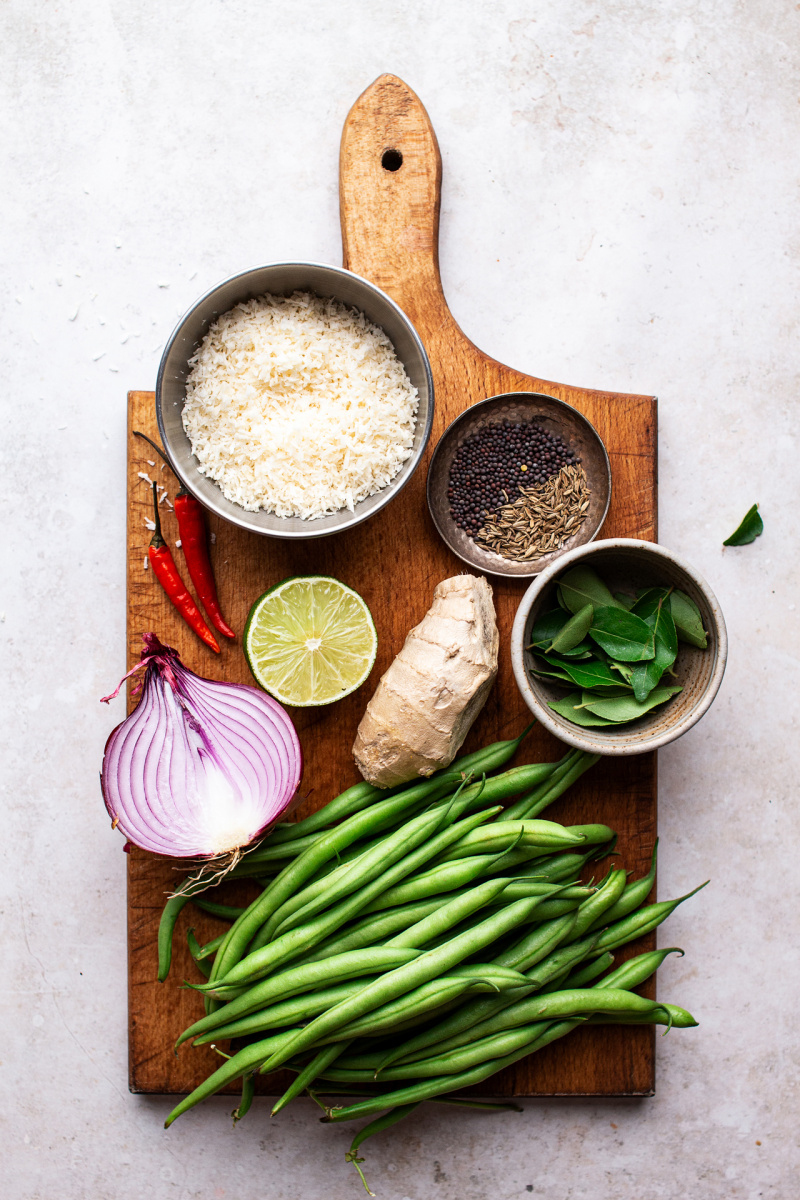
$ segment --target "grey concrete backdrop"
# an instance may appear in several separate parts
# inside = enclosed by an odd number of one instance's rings
[[[799,1168],[797,1096],[797,750],[798,604],[797,510],[799,6],[787,0],[526,0],[276,4],[273,0],[7,0],[0,9],[2,115],[2,570],[0,577],[3,958],[0,992],[0,1191],[11,1200],[283,1200],[357,1197],[361,1185],[343,1158],[352,1130],[319,1126],[310,1103],[269,1122],[264,1102],[233,1132],[227,1100],[212,1101],[163,1132],[169,1100],[130,1097],[126,1089],[124,857],[102,809],[96,778],[104,741],[115,718],[97,699],[114,687],[123,667],[125,390],[153,387],[160,352],[180,312],[217,279],[255,263],[297,256],[338,263],[337,144],[348,106],[382,70],[401,74],[428,106],[443,152],[442,269],[446,293],[462,328],[489,354],[546,378],[660,395],[661,540],[696,564],[722,600],[732,641],[728,674],[716,704],[699,726],[661,755],[661,896],[676,895],[710,876],[713,885],[672,917],[661,938],[687,951],[661,969],[659,991],[693,1010],[701,1027],[658,1040],[658,1095],[648,1102],[527,1102],[524,1114],[487,1115],[428,1108],[365,1148],[372,1187],[383,1200],[477,1200],[537,1196],[555,1200],[789,1200]],[[750,548],[723,551],[721,544],[753,501],[761,503],[766,533]]]

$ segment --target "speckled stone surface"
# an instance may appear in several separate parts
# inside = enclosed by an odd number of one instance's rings
[[[677,895],[710,876],[713,884],[669,920],[660,942],[686,949],[659,972],[660,994],[692,1009],[701,1026],[659,1040],[657,1096],[642,1102],[526,1102],[524,1113],[483,1114],[431,1106],[365,1148],[369,1181],[382,1200],[554,1200],[789,1200],[798,1180],[797,906],[794,895],[800,828],[796,796],[798,632],[797,489],[799,6],[716,0],[598,4],[589,0],[305,3],[294,8],[267,0],[6,1],[0,10],[2,249],[2,571],[0,577],[3,976],[0,991],[0,1192],[10,1200],[297,1200],[341,1200],[364,1193],[344,1155],[352,1130],[320,1126],[310,1101],[270,1122],[264,1101],[232,1132],[228,1100],[212,1101],[164,1133],[169,1101],[127,1094],[124,857],[103,813],[96,779],[104,740],[123,707],[98,704],[123,671],[125,390],[153,387],[159,355],[178,315],[214,281],[257,262],[296,257],[338,262],[337,157],[341,125],[352,100],[383,70],[399,73],[427,104],[443,154],[442,279],[456,318],[483,350],[528,372],[583,385],[659,394],[661,540],[694,563],[719,595],[732,643],[727,677],[711,713],[660,757],[660,895]],[[756,500],[767,528],[754,546],[723,551],[721,543]]]

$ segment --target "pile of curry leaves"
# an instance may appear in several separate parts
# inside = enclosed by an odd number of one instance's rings
[[[705,650],[708,640],[698,606],[684,593],[671,587],[653,587],[635,594],[612,593],[590,567],[576,566],[564,574],[557,584],[558,607],[539,618],[532,629],[529,649],[533,651],[533,673],[572,689],[566,698],[549,703],[549,707],[579,726],[612,726],[634,721],[681,691],[680,687],[662,681],[665,675],[674,677],[673,667],[680,641]]]

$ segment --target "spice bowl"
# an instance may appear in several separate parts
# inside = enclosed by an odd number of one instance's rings
[[[532,579],[572,549],[586,545],[597,536],[607,513],[611,496],[611,470],[605,446],[591,423],[574,407],[547,394],[531,392],[513,392],[490,397],[471,406],[450,424],[440,439],[431,458],[427,479],[427,500],[432,519],[444,543],[466,564],[482,573],[526,580]],[[455,521],[448,492],[454,460],[465,442],[488,427],[500,425],[504,422],[516,425],[538,424],[546,434],[558,437],[576,457],[585,472],[589,491],[587,512],[583,524],[565,540],[564,545],[527,561],[518,561],[504,556],[478,543]]]
[[[223,281],[200,298],[181,319],[166,345],[159,368],[156,389],[156,414],[162,443],[179,480],[206,508],[237,526],[259,534],[291,540],[303,540],[327,536],[352,528],[377,513],[401,491],[418,466],[427,446],[433,418],[434,398],[432,375],[427,353],[411,321],[389,296],[367,280],[343,268],[312,262],[283,262],[255,267]],[[333,299],[364,314],[368,321],[384,331],[419,398],[411,454],[387,485],[354,505],[313,519],[279,516],[267,510],[250,511],[228,499],[216,482],[202,473],[183,425],[182,414],[192,359],[214,321],[238,304],[266,295],[289,296],[295,292],[307,292],[323,299]]]
[[[682,558],[658,544],[632,539],[607,539],[574,549],[546,568],[531,584],[519,604],[511,635],[511,657],[516,683],[528,707],[540,723],[563,742],[589,753],[617,756],[636,755],[662,747],[683,735],[705,714],[715,698],[723,678],[727,657],[727,636],[724,618],[715,596],[701,575]],[[683,689],[663,704],[634,721],[616,726],[580,727],[549,707],[550,702],[563,699],[568,689],[532,673],[531,631],[537,620],[558,605],[556,591],[558,578],[577,565],[591,567],[613,593],[670,586],[686,594],[699,610],[708,640],[705,650],[680,642],[674,667],[675,677],[669,681]]]

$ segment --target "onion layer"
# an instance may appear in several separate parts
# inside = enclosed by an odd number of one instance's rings
[[[204,679],[183,666],[175,649],[162,645],[153,633],[144,635],[145,648],[138,668],[145,667],[141,698],[135,711],[112,732],[106,744],[101,774],[102,795],[114,826],[135,846],[167,856],[205,858],[234,854],[264,833],[286,811],[296,793],[302,774],[302,750],[291,719],[279,703],[253,687]]]

